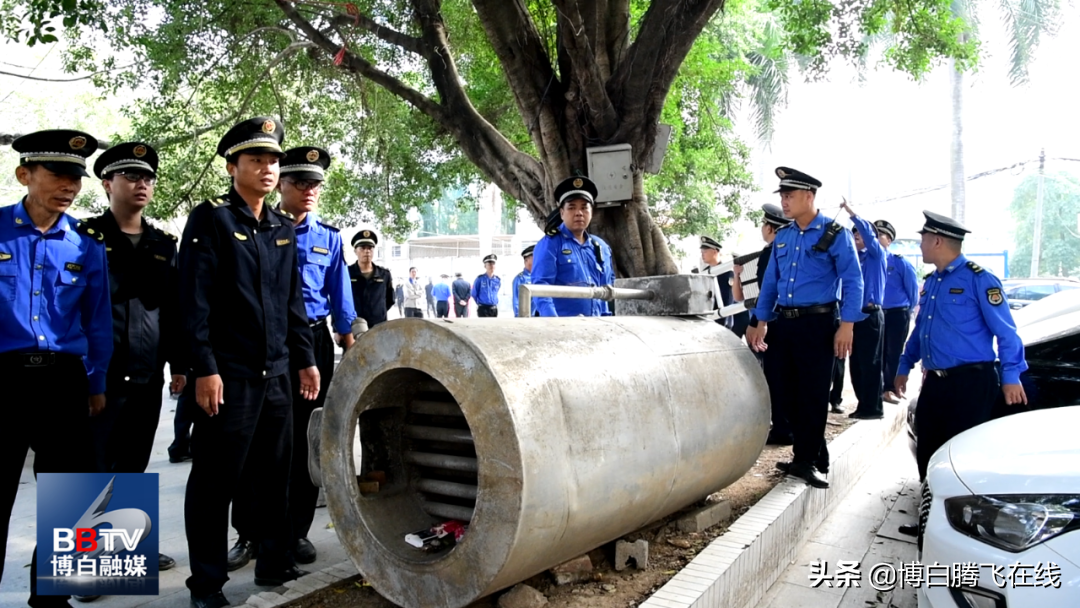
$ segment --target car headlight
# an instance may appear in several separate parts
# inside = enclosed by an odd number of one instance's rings
[[[944,503],[946,516],[950,524],[958,531],[995,547],[1011,552],[1020,552],[1063,533],[1080,528],[1080,495],[997,495],[993,496],[964,496],[945,499]]]

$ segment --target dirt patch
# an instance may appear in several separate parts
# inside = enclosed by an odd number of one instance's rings
[[[631,569],[616,573],[613,566],[613,542],[589,553],[594,565],[594,581],[557,587],[546,571],[524,582],[543,592],[552,608],[625,608],[637,606],[663,585],[743,514],[783,479],[783,474],[775,469],[776,462],[791,459],[791,447],[767,446],[751,470],[734,484],[709,497],[705,501],[729,500],[732,508],[732,518],[700,533],[681,534],[673,524],[681,514],[675,514],[642,530],[625,536],[624,540],[644,539],[649,542],[649,569],[642,571]],[[287,605],[288,608],[396,608],[393,604],[382,597],[358,576]],[[830,414],[825,436],[829,442],[855,422],[843,414]],[[496,608],[498,593],[472,604],[470,608]],[[854,404],[848,403],[845,409],[852,410]],[[704,501],[690,508],[705,505]]]

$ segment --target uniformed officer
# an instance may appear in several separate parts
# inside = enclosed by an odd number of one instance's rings
[[[883,303],[884,313],[883,352],[883,379],[884,387],[883,400],[890,403],[899,403],[893,384],[904,345],[910,329],[910,322],[918,302],[918,282],[914,267],[904,256],[894,253],[887,253],[887,272]],[[875,224],[880,244],[887,250],[896,237],[895,228],[887,220],[876,220]]]
[[[472,285],[471,296],[477,303],[477,317],[497,317],[498,311],[498,293],[501,286],[501,278],[494,275],[494,271],[497,258],[496,254],[489,254],[483,258],[485,273],[477,276]]]
[[[455,316],[458,318],[464,318],[468,317],[468,303],[471,297],[471,287],[469,283],[462,278],[462,273],[458,272],[455,275],[455,279],[451,286],[454,299],[454,304]]]
[[[378,242],[377,234],[369,230],[361,230],[354,235],[351,241],[357,257],[357,263],[348,267],[356,315],[365,320],[369,329],[387,320],[387,313],[395,303],[395,289],[390,271],[373,263],[374,249]],[[397,291],[401,291],[400,285]]]
[[[611,249],[604,240],[586,231],[591,222],[595,198],[598,192],[594,183],[586,177],[572,177],[564,180],[555,188],[554,195],[557,205],[558,216],[554,216],[545,235],[536,245],[534,251],[533,284],[542,285],[596,286],[615,284]],[[539,316],[606,316],[611,314],[608,302],[594,299],[560,298],[537,297],[531,305]]]
[[[791,223],[791,219],[784,217],[782,207],[771,203],[762,205],[763,217],[761,228],[761,235],[766,244],[758,258],[755,283],[759,286],[763,277],[767,274],[771,257],[772,246],[778,230]],[[770,390],[771,419],[772,423],[767,440],[768,445],[791,445],[794,440],[784,403],[779,400],[780,390]],[[734,279],[732,287],[734,301],[744,301],[744,295],[741,274],[743,269],[739,264],[733,267]],[[750,310],[747,326],[756,322]],[[755,355],[763,361],[765,353],[755,351]],[[767,335],[764,340],[767,346],[770,342],[771,338]],[[767,383],[771,377],[766,376]]]
[[[288,521],[287,493],[293,441],[291,369],[299,370],[300,396],[311,401],[320,394],[320,383],[300,278],[293,216],[264,203],[278,183],[283,128],[277,120],[261,117],[236,124],[219,142],[217,153],[225,158],[233,186],[227,194],[196,206],[188,218],[180,249],[181,301],[185,330],[190,342],[193,389],[200,410],[195,412],[192,450],[194,458],[185,500],[185,520],[192,574],[187,581],[194,608],[218,608],[229,604],[221,590],[227,580],[228,506],[240,484],[259,488],[258,507],[252,527],[261,544],[255,572],[256,585],[276,587],[305,574],[296,567],[289,550],[294,546]]]
[[[448,318],[449,314],[449,301],[451,297],[451,289],[447,282],[449,275],[445,274],[441,274],[439,283],[433,286],[433,296],[436,301],[436,314],[437,318]]]
[[[28,192],[17,204],[0,208],[0,357],[0,384],[5,392],[5,410],[0,453],[2,472],[0,479],[0,576],[5,558],[9,522],[28,448],[35,451],[34,469],[36,473],[94,472],[94,459],[71,449],[73,438],[90,436],[89,418],[99,414],[105,406],[106,373],[113,346],[109,286],[102,233],[65,213],[81,190],[81,177],[87,177],[86,160],[97,148],[97,140],[86,133],[70,130],[47,130],[16,138],[11,147],[20,154],[15,176]],[[67,596],[38,596],[36,548],[31,562],[29,606],[68,606]]]
[[[718,309],[731,304],[733,300],[732,287],[734,280],[734,273],[731,271],[719,272],[721,246],[718,241],[708,236],[700,236],[700,248],[702,263],[698,270],[701,274],[715,277],[717,288],[715,292],[721,296],[716,303]],[[719,323],[730,329],[734,329],[734,317],[723,317],[718,319]]]
[[[345,350],[353,344],[352,324],[356,314],[339,229],[316,215],[322,185],[331,161],[329,153],[322,148],[306,146],[287,150],[280,162],[280,177],[278,188],[281,197],[280,210],[292,215],[296,234],[297,256],[308,324],[312,332],[315,357],[321,380],[319,395],[312,401],[300,396],[300,378],[292,376],[293,434],[293,453],[289,491],[289,519],[294,539],[292,550],[295,561],[304,564],[313,563],[317,557],[316,548],[307,538],[314,516],[319,489],[311,482],[307,467],[308,455],[307,429],[312,412],[322,406],[334,372],[335,356],[334,344],[339,341]],[[252,526],[260,490],[256,487],[243,487],[233,500],[232,522],[239,535],[237,542],[230,550],[227,563],[230,571],[245,566],[254,555],[256,538]],[[334,340],[327,325],[328,318],[332,320]]]
[[[519,306],[519,286],[523,284],[531,284],[532,278],[533,258],[535,245],[531,245],[522,250],[522,255],[524,262],[524,268],[514,279],[512,283],[512,301],[514,316],[518,316]]]
[[[1003,391],[1007,405],[1026,404],[1027,399],[1019,377],[1027,368],[1024,351],[998,278],[961,254],[963,238],[969,231],[954,219],[925,210],[926,223],[920,232],[923,259],[937,268],[926,278],[919,296],[919,308],[914,330],[907,343],[893,384],[903,398],[911,368],[920,361],[927,374],[919,396],[916,412],[916,425],[918,429],[917,461],[920,480],[925,478],[929,459],[936,450],[955,435],[989,420],[999,391]],[[1001,361],[1001,381],[994,359]],[[997,341],[997,354],[994,349],[994,337]]]
[[[179,393],[187,383],[178,306],[178,286],[176,237],[153,226],[143,216],[143,212],[153,199],[159,158],[152,146],[137,141],[115,144],[99,156],[94,165],[94,174],[101,179],[109,201],[109,210],[86,223],[104,235],[111,293],[114,351],[109,365],[106,386],[107,405],[102,415],[91,419],[98,471],[114,473],[143,473],[148,465],[160,416],[164,383],[163,371],[167,361],[171,368],[170,393]],[[176,564],[172,558],[159,553],[159,570],[167,570]]]
[[[778,463],[777,467],[817,488],[827,488],[829,484],[819,473],[828,473],[829,461],[824,437],[829,389],[834,357],[846,358],[851,352],[853,324],[866,316],[861,312],[863,284],[852,234],[834,221],[830,221],[816,209],[815,200],[820,181],[803,172],[780,166],[775,172],[780,179],[781,204],[784,215],[792,219],[792,223],[778,231],[754,312],[756,323],[746,331],[747,341],[754,350],[765,352],[765,371],[771,389],[785,406],[794,436],[793,461]],[[773,336],[768,346],[764,341],[767,332]],[[836,297],[843,290],[839,305]]]
[[[852,351],[850,362],[852,385],[858,400],[857,408],[848,416],[857,419],[883,419],[882,396],[882,347],[884,316],[882,310],[886,272],[886,251],[878,240],[875,227],[871,223],[855,213],[851,205],[845,200],[841,206],[851,217],[854,227],[853,233],[855,246],[858,252],[864,287],[863,291],[862,310],[866,317],[854,325]]]

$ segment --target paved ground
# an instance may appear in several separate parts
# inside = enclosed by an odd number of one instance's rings
[[[160,596],[104,597],[92,603],[72,605],[99,608],[125,608],[137,606],[151,606],[155,608],[188,608],[190,596],[183,582],[190,575],[183,521],[184,493],[191,462],[170,465],[166,449],[173,439],[172,420],[176,402],[166,397],[148,472],[160,474],[160,550],[178,560],[177,568],[161,573]],[[0,590],[0,607],[25,606],[28,597],[30,564],[36,533],[36,497],[31,454],[25,466],[11,520],[7,553]],[[345,561],[347,557],[333,529],[328,529],[329,517],[325,507],[316,510],[310,539],[318,549],[319,559],[309,566],[302,566],[305,570],[314,571]],[[234,604],[243,604],[251,594],[271,589],[254,585],[254,562],[230,575],[231,579],[223,590]],[[230,545],[236,540],[233,532],[230,536]]]
[[[835,511],[829,515],[761,602],[757,608],[916,608],[916,594],[912,589],[885,592],[874,589],[867,580],[872,565],[888,563],[894,567],[916,560],[916,546],[913,538],[897,533],[898,525],[917,523],[919,487],[915,462],[908,448],[906,433],[902,432],[880,454],[878,459],[851,490]],[[839,560],[859,561],[862,579],[858,588],[839,588],[822,584],[815,588],[811,584],[811,562],[828,563],[827,575],[835,574]]]

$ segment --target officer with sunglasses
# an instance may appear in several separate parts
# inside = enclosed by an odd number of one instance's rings
[[[109,148],[95,161],[94,172],[100,179],[109,201],[109,209],[86,223],[104,236],[112,304],[113,352],[106,378],[106,407],[102,415],[91,419],[97,467],[100,472],[119,473],[143,473],[148,465],[160,416],[164,382],[163,370],[167,361],[171,368],[170,392],[179,394],[187,382],[178,309],[177,237],[150,224],[142,215],[153,199],[159,158],[152,146],[139,142],[124,142]],[[167,570],[176,564],[172,558],[159,554],[159,570]]]

